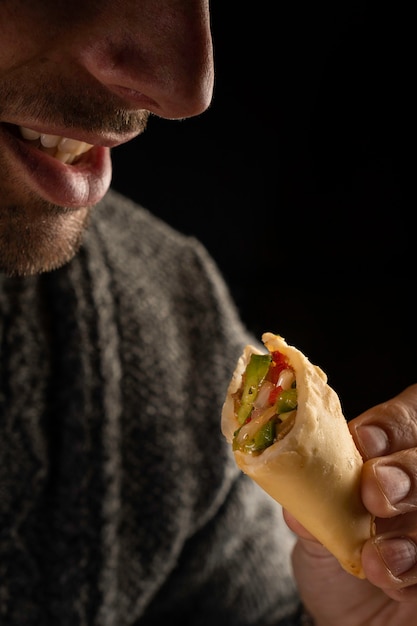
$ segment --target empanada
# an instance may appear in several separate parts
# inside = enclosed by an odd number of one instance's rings
[[[365,578],[361,563],[361,551],[364,543],[374,533],[374,519],[361,502],[360,481],[363,462],[348,428],[337,393],[327,383],[327,375],[317,366],[312,364],[302,352],[286,343],[282,337],[268,332],[263,334],[262,340],[268,352],[264,354],[252,346],[247,346],[239,360],[228,389],[221,417],[222,432],[232,446],[238,466],[296,518],[337,558],[344,569],[359,578]]]

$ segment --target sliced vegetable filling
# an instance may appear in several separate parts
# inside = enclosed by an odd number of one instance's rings
[[[233,444],[233,450],[239,450],[252,454],[258,454],[278,440],[283,438],[291,429],[295,420],[297,405],[297,394],[295,374],[293,369],[284,355],[277,350],[268,354],[252,354],[242,378],[242,384],[240,388],[234,395],[234,411],[240,426],[234,433]]]

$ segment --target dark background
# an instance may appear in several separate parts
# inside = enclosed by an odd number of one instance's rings
[[[239,2],[214,0],[212,8],[217,75],[213,105],[199,118],[182,121],[166,121],[152,118],[145,135],[113,152],[113,185],[183,232],[197,235],[215,258],[231,289],[246,324],[259,337],[265,329],[281,334],[327,372],[330,384],[339,392],[347,419],[417,382],[415,291],[415,228],[413,224],[416,141],[411,130],[416,113],[411,93],[415,78],[409,32],[413,19],[387,3],[379,6],[364,2],[320,3],[299,2],[272,10],[271,3],[259,3],[248,10]]]

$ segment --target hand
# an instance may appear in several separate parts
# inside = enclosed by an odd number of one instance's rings
[[[362,496],[364,504],[376,519],[376,535],[365,543],[362,553],[362,562],[367,579],[362,581],[344,571],[333,556],[314,539],[293,517],[284,511],[286,522],[299,536],[293,555],[294,571],[303,600],[315,619],[317,626],[408,626],[417,625],[417,385],[413,385],[391,400],[369,410],[350,422],[349,426],[356,444],[364,459],[364,466],[362,478]]]

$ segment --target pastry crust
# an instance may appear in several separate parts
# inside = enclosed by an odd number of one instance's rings
[[[268,332],[263,334],[262,341],[270,352],[277,350],[287,357],[296,377],[298,407],[293,427],[283,439],[277,441],[257,455],[235,450],[234,454],[237,465],[301,523],[337,558],[344,569],[359,578],[365,578],[361,563],[361,551],[364,543],[374,533],[374,519],[364,506],[360,494],[360,480],[363,462],[348,428],[338,395],[327,383],[327,375],[317,366],[312,364],[304,354],[293,346],[289,346],[282,337]],[[241,386],[243,374],[251,354],[261,352],[252,346],[247,346],[239,360],[228,389],[222,412],[221,424],[222,432],[230,444],[233,440],[233,433],[240,427],[235,415],[233,395]]]

